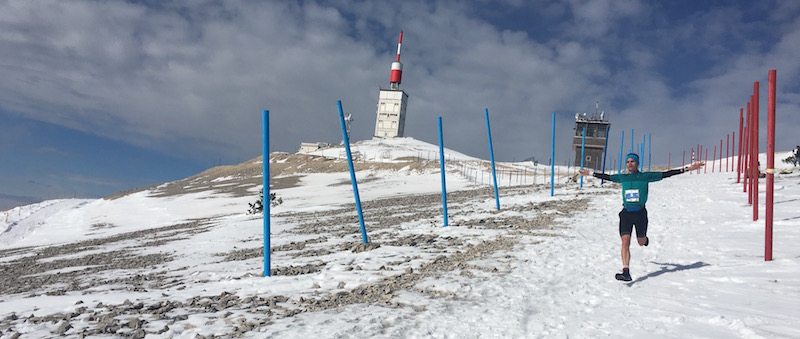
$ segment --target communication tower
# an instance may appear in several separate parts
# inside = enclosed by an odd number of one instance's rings
[[[377,115],[374,138],[386,138],[403,137],[408,96],[400,87],[402,76],[402,64],[400,61],[400,54],[403,34],[401,30],[398,42],[396,61],[391,63],[390,84],[390,89],[380,89],[379,97],[377,107]]]

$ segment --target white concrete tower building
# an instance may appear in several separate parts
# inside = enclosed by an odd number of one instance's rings
[[[402,30],[399,37],[397,52],[397,60],[391,64],[390,85],[390,89],[380,89],[379,97],[377,107],[377,114],[374,138],[386,138],[403,137],[406,111],[408,96],[404,91],[399,88],[402,77],[402,65],[400,62],[400,54],[402,39]]]

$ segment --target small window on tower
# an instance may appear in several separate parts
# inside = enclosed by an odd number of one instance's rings
[[[381,103],[380,106],[380,111],[385,112],[386,110],[386,105],[385,103]]]

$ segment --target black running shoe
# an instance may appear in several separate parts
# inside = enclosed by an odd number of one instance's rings
[[[623,270],[623,272],[621,273],[617,273],[615,276],[616,279],[622,281],[631,281],[632,279],[630,275],[629,270]]]
[[[648,246],[649,244],[649,237],[646,237],[646,239],[644,245],[644,246]]]

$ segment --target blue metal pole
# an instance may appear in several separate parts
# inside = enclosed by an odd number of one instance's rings
[[[489,119],[488,108],[485,108],[485,115],[487,127],[487,133],[489,142],[490,152],[490,156],[492,167],[492,173],[496,202],[497,210],[500,211],[500,205],[498,191],[497,181],[496,177],[495,162],[493,154],[493,150],[491,132]]]
[[[646,139],[647,135],[643,135],[643,141],[641,145],[640,146],[640,156],[641,160],[640,167],[640,171],[643,171],[644,167],[644,152],[646,143]]]
[[[651,169],[651,144],[652,140],[651,137],[651,133],[649,133],[648,136],[648,171],[652,170]]]
[[[644,159],[643,149],[644,145],[642,144],[640,144],[638,149],[637,151],[640,156],[640,160],[639,169],[640,172],[643,171],[643,167]]]
[[[271,265],[270,256],[271,252],[270,225],[270,205],[271,205],[269,189],[269,184],[270,180],[269,175],[269,110],[263,110],[262,115],[263,148],[262,161],[262,177],[262,195],[263,193],[262,204],[264,239],[263,251],[264,261],[264,269],[263,273],[265,277],[271,276]]]
[[[623,152],[624,140],[624,131],[625,130],[621,131],[622,138],[620,146],[620,150],[619,167],[619,172],[621,175],[623,167],[622,166],[622,160],[624,156]]]
[[[442,119],[439,115],[438,119],[439,143],[440,157],[441,179],[442,183],[442,200],[443,204],[444,226],[448,226],[447,200],[446,195],[445,170],[445,161],[443,147]]]
[[[337,100],[337,104],[343,136],[343,142],[345,147],[350,173],[359,219],[363,243],[368,243],[367,233],[366,233],[359,193],[353,164],[348,135],[347,135],[341,100]]]
[[[631,129],[631,149],[630,153],[633,153],[634,151],[634,129]]]
[[[552,115],[552,131],[551,136],[552,134],[551,149],[551,187],[550,194],[551,192],[551,197],[554,196],[554,173],[555,171],[554,166],[555,168],[554,148],[555,144],[556,118],[555,112],[553,112]]]
[[[610,124],[608,127],[607,125],[607,130],[605,136],[605,145],[603,155],[603,159],[601,171],[603,173],[605,173],[606,160],[608,149],[608,143],[610,128]],[[601,179],[601,186],[603,185],[604,181],[604,180]]]
[[[585,142],[586,130],[586,126],[583,127],[582,137],[581,154],[581,158],[580,169],[584,169],[585,151]],[[580,188],[584,187],[583,186],[583,175],[581,175],[580,180]]]

